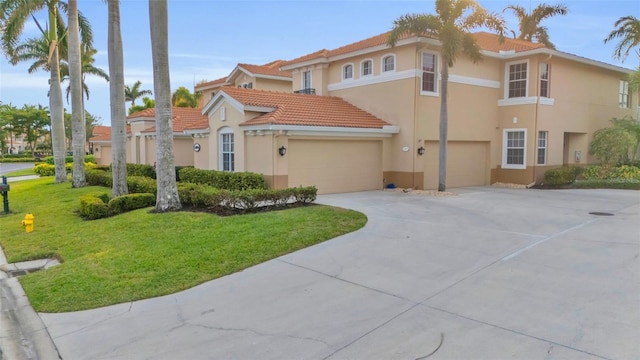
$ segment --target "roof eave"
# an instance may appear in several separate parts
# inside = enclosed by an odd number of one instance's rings
[[[485,50],[481,50],[481,53],[485,56],[498,59],[511,59],[524,57],[541,54],[554,56],[565,59],[609,70],[628,74],[633,72],[633,70],[599,61],[586,58],[575,55],[546,48],[539,48],[535,49],[517,52],[501,53]]]
[[[391,125],[386,125],[381,128],[366,128],[346,127],[324,126],[285,125],[269,124],[249,125],[245,125],[239,124],[245,132],[252,131],[264,131],[285,132],[289,135],[330,136],[360,136],[389,137],[400,132],[399,126]]]
[[[298,62],[290,64],[285,65],[280,67],[280,70],[284,71],[288,71],[299,68],[318,64],[325,64],[329,62],[327,57],[323,56],[319,56],[319,57],[301,62]]]

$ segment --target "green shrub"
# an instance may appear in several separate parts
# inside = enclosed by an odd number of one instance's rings
[[[127,176],[127,183],[128,189],[130,194],[137,193],[149,193],[156,194],[157,187],[156,180],[148,177],[142,176]]]
[[[29,157],[8,157],[13,155],[11,154],[6,154],[1,156],[0,159],[0,163],[15,163],[32,162],[36,162],[36,159],[30,156],[30,154],[29,153]]]
[[[182,181],[180,177],[180,172],[182,169],[189,168],[193,168],[193,166],[177,166],[175,167],[176,181],[178,182]]]
[[[93,155],[85,155],[85,163],[89,163],[96,164],[95,156]],[[44,158],[41,160],[47,164],[54,165],[54,157],[52,156],[48,156]],[[65,162],[66,164],[71,163],[73,163],[73,156],[66,156],[65,158]]]
[[[112,186],[112,173],[99,170],[91,169],[93,170],[86,170],[85,175],[86,181],[88,185],[99,186],[103,186],[111,188]]]
[[[604,179],[606,174],[606,169],[608,168],[601,166],[586,166],[583,171],[581,178],[586,180],[595,179]]]
[[[622,165],[610,169],[610,170],[606,175],[606,179],[624,179],[628,180],[629,179],[640,180],[640,168],[633,166],[626,165]]]
[[[55,169],[54,165],[52,165],[45,163],[40,163],[36,165],[35,165],[33,169],[34,173],[35,173],[40,176],[54,176],[55,174]]]
[[[577,180],[574,184],[575,188],[590,189],[598,188],[621,189],[625,189],[640,190],[640,180],[634,179],[588,179],[586,180]]]
[[[246,172],[227,172],[212,170],[207,170],[191,168],[184,168],[179,171],[179,178],[184,182],[208,185],[213,187],[232,191],[252,189],[266,189],[264,178],[261,174]]]
[[[119,196],[112,199],[108,202],[108,215],[115,215],[134,210],[147,207],[154,206],[156,201],[155,194],[151,193],[138,193],[134,194],[131,194]]]
[[[564,167],[547,170],[544,175],[544,184],[555,186],[560,185],[568,185],[573,183],[578,175],[581,171],[581,168],[573,166]]]
[[[80,207],[79,212],[82,217],[91,220],[107,217],[108,215],[108,205],[99,197],[91,195],[85,195],[80,198]]]
[[[153,179],[156,179],[156,174],[155,169],[152,165],[144,164],[138,164],[126,163],[127,172],[127,176],[141,176]]]
[[[300,187],[292,188],[294,196],[297,202],[306,203],[310,203],[316,200],[317,196],[317,188],[314,186],[310,186],[308,187]]]

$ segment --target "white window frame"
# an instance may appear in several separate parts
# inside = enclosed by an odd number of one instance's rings
[[[502,159],[502,169],[526,169],[527,159],[527,128],[510,128],[503,130],[503,136]],[[508,133],[515,133],[518,132],[524,132],[524,142],[523,147],[508,147]],[[523,160],[522,164],[508,164],[508,149],[523,149]]]
[[[360,64],[360,78],[373,76],[373,60],[371,59],[364,59]],[[370,73],[368,74],[364,74],[364,67],[367,62],[371,63],[370,64],[369,69]]]
[[[530,63],[528,59],[516,61],[505,63],[504,85],[505,83],[504,90],[504,99],[520,99],[527,98],[529,93],[529,83]],[[526,64],[527,66],[526,74],[525,79],[526,83],[525,84],[525,92],[524,96],[513,97],[509,97],[509,91],[511,83],[509,79],[510,71],[510,66],[518,64]]]
[[[421,55],[420,82],[420,91],[421,95],[428,95],[437,96],[439,92],[439,64],[440,60],[438,54],[435,52],[428,51],[424,51]],[[428,90],[424,90],[423,86],[424,82],[424,74],[427,73],[424,69],[424,55],[429,55],[433,56],[434,60],[434,69],[433,73],[434,79],[434,91]]]
[[[542,98],[551,98],[550,89],[550,77],[551,65],[548,63],[540,63],[539,66],[539,79],[540,83],[539,88],[539,96]],[[543,87],[543,83],[545,83],[546,81],[546,90],[547,88],[546,94],[542,95]],[[546,78],[543,77],[543,66],[546,66]]]
[[[631,102],[631,98],[629,88],[629,82],[626,80],[621,79],[619,83],[619,95],[618,104],[619,108],[626,109],[630,108]]]
[[[301,86],[302,90],[311,89],[312,87],[312,74],[311,70],[301,71]],[[309,74],[308,79],[309,80],[307,85],[305,85],[305,74]]]
[[[390,54],[386,54],[382,56],[381,57],[381,73],[390,73],[395,72],[397,67],[396,60],[396,55],[392,53]],[[387,59],[388,58],[392,58],[393,60],[393,69],[387,70],[385,70],[385,59]]]
[[[218,141],[219,139],[218,150],[219,150],[218,155],[219,170],[224,171],[235,172],[235,137],[233,129],[229,127],[222,127],[218,132]],[[224,143],[225,135],[231,135],[231,147],[230,151],[224,151]],[[230,169],[225,169],[224,158],[224,154],[230,154],[231,158],[230,165],[231,163]]]
[[[548,150],[547,152],[548,144],[548,131],[538,131],[537,150],[536,157],[536,161],[538,165],[545,165],[547,164],[547,160]],[[543,153],[542,163],[540,160],[541,156],[540,156],[542,151]]]
[[[345,81],[353,81],[354,77],[354,64],[352,63],[347,63],[342,66],[342,80]],[[348,67],[350,67],[351,70],[350,77],[347,77],[347,73],[346,72]]]

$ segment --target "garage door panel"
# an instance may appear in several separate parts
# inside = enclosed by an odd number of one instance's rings
[[[478,186],[487,185],[488,159],[489,142],[449,142],[447,149],[447,176],[446,183],[447,187],[455,187]],[[436,189],[438,186],[438,142],[426,142],[424,159],[425,163],[425,189]]]
[[[290,187],[317,185],[319,193],[334,193],[382,189],[381,148],[381,141],[340,141],[318,140],[289,140],[287,155],[289,164],[288,182]]]

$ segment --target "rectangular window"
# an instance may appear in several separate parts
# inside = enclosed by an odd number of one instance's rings
[[[624,80],[620,80],[619,101],[619,107],[622,108],[630,108],[630,102],[629,85],[628,81]]]
[[[527,62],[514,64],[509,65],[508,78],[508,98],[525,97],[527,96]]]
[[[502,168],[509,169],[526,169],[526,129],[505,129],[503,136],[503,151]]]
[[[302,74],[302,89],[310,89],[311,87],[311,71],[304,71]]]
[[[540,96],[543,97],[549,98],[550,96],[550,89],[549,84],[550,86],[549,77],[550,69],[550,65],[545,63],[541,63],[540,66]]]
[[[362,76],[365,76],[372,75],[372,62],[371,60],[367,60],[362,63]]]
[[[546,164],[547,146],[547,136],[548,132],[546,131],[539,131],[538,136],[538,141],[537,164],[542,165]]]
[[[383,58],[383,72],[394,71],[395,69],[395,57],[392,55],[390,55]]]
[[[221,170],[226,171],[234,171],[234,133],[222,133],[221,136],[221,159],[222,163]]]
[[[437,58],[435,54],[427,53],[423,53],[422,58],[422,91],[429,92],[437,92],[436,84],[437,62]]]

